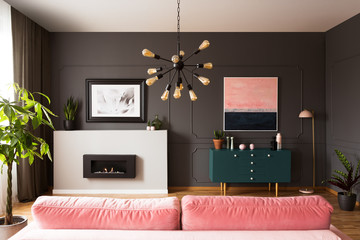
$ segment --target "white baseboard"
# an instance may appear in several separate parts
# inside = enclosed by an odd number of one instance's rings
[[[52,194],[168,194],[168,190],[166,189],[136,189],[116,190],[108,189],[110,190],[104,189],[53,189]]]

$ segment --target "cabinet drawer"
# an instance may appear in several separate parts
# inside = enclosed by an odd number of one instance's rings
[[[244,182],[248,183],[255,182],[268,182],[268,179],[266,175],[262,174],[253,175],[249,174],[239,174],[235,176],[224,176],[221,178],[221,182],[235,183],[240,182]]]
[[[251,175],[260,174],[265,174],[267,169],[262,166],[250,166],[248,167],[244,167],[240,169],[238,169],[238,173],[245,174],[253,174]]]

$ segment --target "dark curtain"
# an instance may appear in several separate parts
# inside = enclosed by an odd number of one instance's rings
[[[50,76],[49,53],[49,32],[37,24],[15,9],[11,9],[13,43],[14,65],[14,81],[31,92],[41,92],[49,96],[50,94]],[[27,159],[22,159],[17,169],[18,191],[18,195],[19,201],[30,201],[35,199],[40,195],[49,190],[49,187],[52,183],[52,163],[46,158],[43,160],[37,158],[30,167]],[[52,131],[47,128],[41,127],[33,133],[45,139],[52,147]],[[36,99],[46,105],[46,99]]]

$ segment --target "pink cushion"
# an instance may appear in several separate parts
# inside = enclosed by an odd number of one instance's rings
[[[43,196],[38,198],[32,206],[32,215],[39,228],[48,229],[108,229],[131,230],[175,230],[179,229],[180,212],[179,200],[175,197],[147,199],[117,199],[103,198],[81,197],[47,197]]]
[[[184,196],[181,201],[182,209],[182,229],[185,230],[312,230],[329,229],[330,225],[330,219],[333,208],[322,196],[315,196],[286,197],[278,198],[254,197],[218,196]]]

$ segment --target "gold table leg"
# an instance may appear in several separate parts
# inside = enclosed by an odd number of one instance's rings
[[[224,194],[222,195],[226,196],[226,190],[227,184],[225,183],[223,183],[223,188]]]
[[[268,190],[270,193],[271,189],[271,183],[269,183],[268,186]]]
[[[220,182],[220,188],[222,194],[223,188],[223,184],[224,183]]]
[[[277,198],[278,196],[278,183],[275,183],[275,192]]]

